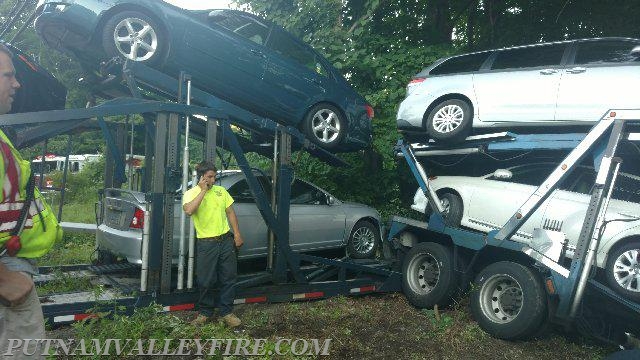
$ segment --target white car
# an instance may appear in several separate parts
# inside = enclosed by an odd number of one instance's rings
[[[637,85],[640,81],[640,40],[629,38],[596,38],[529,45],[464,54],[438,60],[414,76],[407,88],[407,96],[400,105],[397,115],[397,127],[400,132],[422,138],[427,137],[437,140],[454,142],[463,139],[471,133],[472,128],[512,128],[517,127],[591,125],[599,120],[611,108],[640,108],[640,99],[637,95]]]
[[[516,211],[548,176],[556,166],[550,163],[535,163],[497,170],[493,173],[478,177],[454,176],[441,176],[433,178],[430,183],[440,198],[447,223],[483,232],[487,232],[501,228]],[[616,220],[607,223],[599,245],[596,259],[598,267],[605,269],[605,276],[609,284],[615,291],[636,301],[640,301],[640,177],[619,173],[604,221]],[[563,183],[535,212],[512,239],[526,243],[531,241],[534,227],[563,232],[568,240],[567,256],[572,258],[582,226],[596,174],[592,167],[580,166],[575,169]],[[419,187],[411,209],[428,214],[428,202]]]

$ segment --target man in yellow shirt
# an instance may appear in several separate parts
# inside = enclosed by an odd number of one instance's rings
[[[199,180],[198,185],[185,192],[183,196],[183,210],[193,218],[197,239],[197,248],[196,271],[199,286],[204,292],[201,296],[199,316],[194,320],[194,324],[200,324],[206,321],[213,315],[214,305],[218,306],[221,317],[229,327],[237,327],[242,323],[232,312],[235,295],[235,285],[237,274],[237,267],[236,248],[240,248],[244,244],[240,233],[237,218],[232,205],[234,201],[224,187],[214,185],[217,170],[214,164],[205,161],[197,165],[196,169]],[[219,295],[217,299],[207,292],[214,287],[217,281],[219,285]],[[229,224],[233,230],[231,234]]]

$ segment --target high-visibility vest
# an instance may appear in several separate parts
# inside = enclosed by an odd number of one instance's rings
[[[49,251],[55,242],[62,238],[62,230],[51,208],[44,200],[38,189],[34,189],[35,193],[33,200],[29,204],[25,204],[27,183],[30,177],[31,170],[29,161],[24,160],[4,133],[0,129],[0,247],[9,239],[11,231],[17,226],[21,209],[25,206],[29,206],[26,220],[22,231],[18,234],[20,238],[21,248],[16,257],[33,258],[41,257]],[[12,156],[7,156],[8,152]]]

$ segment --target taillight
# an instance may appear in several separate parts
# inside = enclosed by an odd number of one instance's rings
[[[415,78],[411,80],[408,85],[410,87],[421,83],[425,81],[427,79],[425,78]]]
[[[144,211],[140,209],[136,209],[133,217],[131,222],[129,226],[131,228],[138,229],[142,229],[144,225]]]
[[[374,118],[374,110],[370,105],[366,105],[365,108],[368,116],[370,120]]]

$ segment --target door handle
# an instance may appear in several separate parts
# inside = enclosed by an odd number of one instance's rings
[[[575,74],[582,73],[586,72],[586,68],[582,67],[574,67],[576,68],[567,69],[566,72],[571,74]]]
[[[557,73],[557,70],[555,69],[544,69],[540,71],[541,76],[542,75],[552,75]]]
[[[250,51],[253,55],[263,58],[265,58],[265,55],[260,51],[255,49],[251,49]]]

